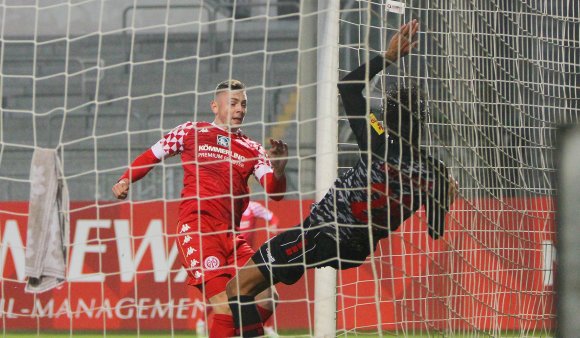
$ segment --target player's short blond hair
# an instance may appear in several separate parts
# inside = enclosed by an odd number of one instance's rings
[[[234,79],[229,79],[231,80],[226,80],[219,83],[216,87],[214,93],[214,97],[215,97],[220,93],[226,91],[246,90],[244,89],[246,88],[245,84],[238,80]]]

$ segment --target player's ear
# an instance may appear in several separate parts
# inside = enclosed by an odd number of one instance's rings
[[[215,99],[210,102],[210,107],[213,113],[216,114],[217,114],[218,110],[218,105]]]

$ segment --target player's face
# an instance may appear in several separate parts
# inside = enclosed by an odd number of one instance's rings
[[[226,91],[219,93],[211,104],[211,108],[215,116],[214,123],[224,126],[229,126],[231,130],[236,130],[242,123],[247,111],[247,96],[245,90],[238,90],[236,91]]]

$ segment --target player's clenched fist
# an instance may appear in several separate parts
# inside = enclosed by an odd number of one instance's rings
[[[129,189],[129,180],[127,179],[123,179],[118,182],[112,187],[112,191],[114,195],[117,199],[124,199],[127,197]]]

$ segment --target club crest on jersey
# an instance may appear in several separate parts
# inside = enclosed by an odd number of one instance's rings
[[[220,263],[218,258],[214,256],[208,256],[204,261],[204,267],[208,270],[213,270],[217,269],[220,265]]]
[[[217,144],[223,147],[229,147],[230,145],[230,138],[226,136],[222,135],[217,135]]]

